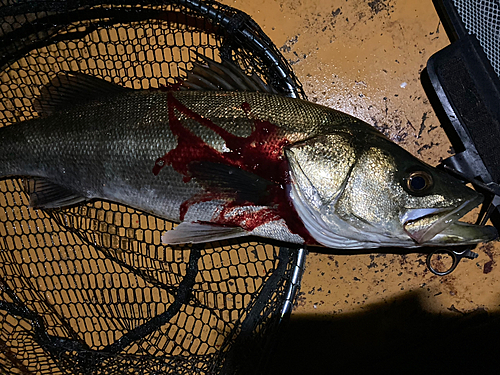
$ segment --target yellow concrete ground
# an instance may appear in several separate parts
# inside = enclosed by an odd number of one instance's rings
[[[399,373],[391,364],[400,363],[406,370],[417,369],[433,374],[431,364],[444,366],[452,352],[458,369],[463,360],[478,368],[488,364],[493,344],[484,338],[498,334],[500,270],[496,263],[500,250],[499,243],[478,247],[479,258],[463,261],[451,275],[443,277],[434,276],[426,269],[424,256],[415,254],[405,256],[388,254],[349,255],[309,254],[299,300],[279,352],[284,358],[275,358],[273,368],[294,373],[336,373],[340,367],[343,373],[357,373],[356,369],[385,368],[390,373]],[[232,0],[224,3],[247,12],[261,26],[291,63],[310,100],[350,113],[376,126],[392,139],[426,162],[434,165],[451,154],[450,145],[421,86],[420,73],[431,55],[450,43],[430,0],[276,0]],[[462,351],[470,347],[469,357]]]

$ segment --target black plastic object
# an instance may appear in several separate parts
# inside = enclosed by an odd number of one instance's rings
[[[162,232],[172,229],[172,223],[121,205],[99,201],[60,210],[32,210],[20,179],[0,180],[0,373],[37,374],[161,374],[264,373],[265,356],[270,353],[279,324],[289,313],[301,279],[305,250],[282,247],[256,241],[245,243],[226,241],[199,246],[163,246],[160,240]],[[11,126],[37,115],[32,104],[42,88],[61,70],[77,71],[105,79],[130,88],[157,88],[177,83],[199,54],[215,59],[230,59],[248,73],[254,72],[283,95],[305,98],[302,88],[287,63],[270,40],[247,14],[213,1],[180,0],[176,1],[95,1],[87,0],[53,1],[0,0],[0,126]]]
[[[454,148],[456,154],[442,162],[441,166],[452,172],[457,172],[464,180],[472,183],[489,199],[483,207],[481,221],[490,218],[495,226],[500,229],[499,195],[500,168],[500,82],[493,66],[497,67],[500,55],[497,42],[500,23],[500,15],[496,1],[442,0],[434,3],[452,44],[433,55],[428,61],[427,67],[422,76],[424,87]],[[492,206],[487,207],[490,201]]]

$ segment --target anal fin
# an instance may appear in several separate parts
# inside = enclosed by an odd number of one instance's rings
[[[247,231],[240,227],[233,227],[225,226],[209,223],[183,222],[175,228],[163,234],[162,239],[162,244],[173,245],[191,243],[203,243],[240,237],[248,235]]]
[[[88,199],[75,193],[67,189],[42,178],[31,178],[25,180],[24,185],[30,197],[29,206],[35,208],[58,208],[78,204]]]

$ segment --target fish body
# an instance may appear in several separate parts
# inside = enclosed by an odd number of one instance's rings
[[[494,238],[496,234],[494,228],[461,224],[457,220],[482,201],[481,196],[447,174],[422,163],[367,124],[346,114],[306,101],[263,92],[217,91],[132,90],[79,74],[67,74],[54,89],[44,91],[37,107],[44,116],[0,129],[0,177],[25,176],[29,178],[28,189],[33,207],[51,208],[75,204],[92,199],[102,199],[124,204],[181,224],[163,236],[164,243],[202,242],[253,235],[294,243],[346,248],[370,248],[382,246],[418,246],[473,243]]]

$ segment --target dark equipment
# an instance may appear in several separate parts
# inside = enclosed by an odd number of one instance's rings
[[[422,72],[422,83],[456,154],[444,160],[440,166],[463,180],[485,195],[485,200],[476,223],[484,223],[489,219],[500,232],[500,143],[500,40],[498,32],[500,28],[500,3],[496,0],[477,1],[473,0],[434,0],[434,4],[452,44],[433,55],[428,61],[426,69]],[[454,251],[445,250],[452,258],[452,265],[449,269],[438,271],[431,266],[431,257],[443,251],[439,250],[429,255],[427,263],[431,271],[439,275],[445,275],[453,271],[462,258],[474,259],[478,256],[469,249]]]

